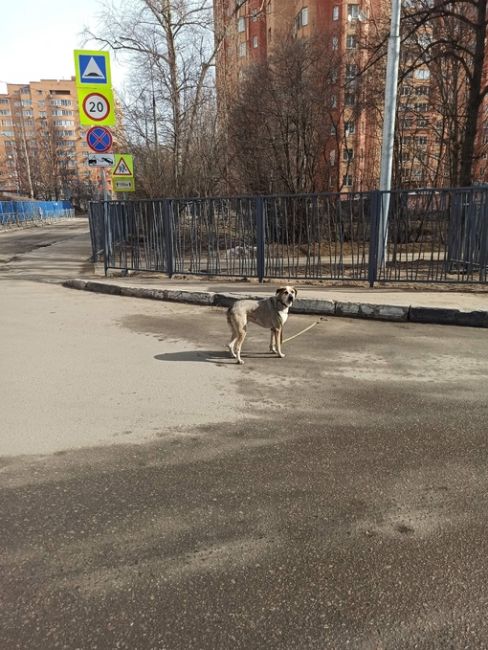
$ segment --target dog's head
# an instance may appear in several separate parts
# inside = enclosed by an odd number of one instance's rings
[[[290,286],[287,286],[276,289],[276,295],[279,301],[283,304],[289,307],[293,304],[293,302],[297,295],[297,291],[294,287]]]

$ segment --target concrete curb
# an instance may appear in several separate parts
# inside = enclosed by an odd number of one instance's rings
[[[477,310],[470,311],[448,308],[388,305],[357,302],[345,302],[322,299],[311,299],[304,298],[296,300],[291,310],[292,313],[320,315],[401,322],[427,323],[488,328],[488,311]],[[62,283],[64,287],[112,295],[187,303],[207,306],[230,307],[237,300],[244,299],[261,300],[263,295],[237,293],[217,293],[205,291],[193,291],[162,289],[162,290],[137,287],[128,287],[110,283],[70,279]]]

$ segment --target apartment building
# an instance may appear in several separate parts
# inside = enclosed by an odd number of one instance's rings
[[[380,116],[377,111],[368,110],[364,90],[360,88],[358,74],[364,55],[358,45],[367,38],[370,23],[367,17],[377,15],[384,11],[382,0],[360,0],[356,2],[340,2],[336,0],[250,0],[241,4],[235,0],[214,0],[216,39],[221,43],[217,59],[217,85],[219,109],[225,114],[237,90],[242,73],[252,63],[266,61],[276,45],[287,38],[320,38],[330,51],[330,64],[336,67],[330,75],[330,85],[327,100],[329,104],[329,123],[323,127],[327,130],[321,191],[352,190],[365,190],[377,184],[380,152]]]
[[[47,199],[70,198],[78,193],[96,193],[100,182],[99,172],[87,166],[87,155],[90,151],[85,140],[85,128],[80,127],[76,89],[74,78],[69,80],[44,80],[22,84],[8,83],[6,94],[0,94],[0,191]]]
[[[324,144],[324,172],[321,176],[320,187],[323,191],[332,190],[357,191],[377,188],[379,180],[385,64],[384,58],[365,75],[357,72],[368,68],[368,47],[377,35],[388,31],[391,3],[380,0],[235,0],[214,0],[216,39],[220,44],[217,60],[217,84],[219,108],[224,116],[237,92],[244,70],[254,63],[267,61],[278,44],[286,39],[315,38],[324,43],[330,53],[330,65],[336,68],[331,75],[326,100],[329,104],[329,120],[323,127],[330,133]],[[405,187],[448,186],[453,176],[453,160],[456,155],[453,133],[461,134],[457,116],[465,114],[467,93],[461,82],[452,81],[461,77],[463,62],[435,61],[430,65],[422,52],[429,51],[429,44],[440,37],[435,30],[443,29],[443,21],[427,22],[402,43],[400,71],[402,82],[400,86],[397,105],[397,143],[393,177],[394,185]],[[473,182],[488,183],[488,128],[485,123],[488,112],[488,96],[484,103],[478,126],[473,168]],[[446,107],[447,92],[457,96],[461,106]],[[485,63],[484,78],[488,80],[488,56]],[[415,8],[415,1],[411,0],[403,6]],[[459,66],[458,72],[448,69],[450,64]]]

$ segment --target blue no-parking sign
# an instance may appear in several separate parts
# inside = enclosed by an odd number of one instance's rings
[[[96,126],[89,129],[86,136],[86,140],[89,147],[96,153],[106,153],[112,146],[113,140],[112,135],[108,128],[101,126]]]

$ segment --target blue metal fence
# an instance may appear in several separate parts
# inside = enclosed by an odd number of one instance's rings
[[[359,193],[175,199],[97,202],[90,204],[89,215],[94,259],[102,254],[106,268],[163,272],[169,274],[191,274],[263,278],[325,279],[351,281],[429,282],[486,283],[488,266],[488,188],[468,188],[464,189],[434,189],[391,192],[387,203],[379,191]],[[379,237],[384,209],[388,209],[386,239]]]
[[[11,225],[20,225],[26,222],[37,221],[42,221],[51,219],[68,218],[74,217],[74,210],[70,201],[0,201],[0,226]]]

